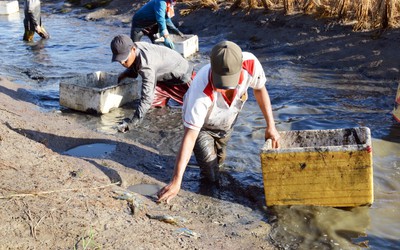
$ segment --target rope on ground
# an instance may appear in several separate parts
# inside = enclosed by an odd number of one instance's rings
[[[107,188],[108,187],[118,185],[121,183],[117,182],[115,183],[113,183],[97,187],[85,188],[75,188],[56,190],[46,191],[42,191],[30,193],[12,194],[13,195],[0,196],[0,199],[8,199],[12,198],[21,197],[35,196],[48,194],[55,193],[66,192],[71,191],[73,192],[83,190],[90,190]]]

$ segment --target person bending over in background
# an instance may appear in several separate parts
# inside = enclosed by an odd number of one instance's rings
[[[169,31],[170,33],[178,35],[183,36],[183,33],[179,31],[173,23],[171,19],[174,15],[174,10],[175,0],[151,0],[138,10],[134,15],[132,19],[131,34],[131,39],[135,42],[140,41],[143,35],[148,36],[153,43],[155,42],[157,33],[164,37],[164,43],[168,48],[174,49],[174,45],[169,35]]]
[[[255,97],[266,121],[267,125],[265,133],[265,139],[272,139],[273,148],[279,147],[279,141],[280,136],[275,126],[269,95],[265,86],[266,78],[262,66],[257,58],[251,53],[243,52],[237,44],[229,41],[219,42],[212,50],[210,58],[211,63],[206,65],[198,72],[185,96],[182,113],[184,128],[184,133],[180,148],[176,159],[174,171],[171,182],[158,192],[159,201],[164,201],[168,202],[178,194],[186,167],[193,151],[200,167],[201,177],[212,182],[218,181],[219,168],[226,158],[226,147],[238,115],[248,97],[247,91],[249,87],[253,88]]]
[[[33,41],[33,39],[35,32],[40,36],[45,39],[49,39],[49,35],[45,29],[42,24],[41,15],[41,4],[40,0],[25,0],[24,3],[24,29],[25,29],[24,33],[23,40],[28,41]]]
[[[138,125],[143,119],[147,111],[152,107],[161,107],[165,106],[170,98],[181,104],[183,103],[183,97],[187,90],[194,74],[193,66],[177,52],[168,48],[144,42],[133,42],[129,36],[125,35],[119,35],[114,37],[111,43],[112,57],[112,62],[118,62],[127,69],[118,76],[118,82],[127,77],[136,78],[139,74],[142,79],[141,99],[135,113],[131,119],[125,119],[118,127],[118,131],[125,132]]]

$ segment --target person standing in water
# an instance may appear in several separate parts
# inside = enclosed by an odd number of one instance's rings
[[[23,40],[28,42],[33,41],[34,34],[36,33],[41,37],[44,39],[48,39],[50,37],[48,33],[42,24],[41,15],[41,4],[40,0],[24,0],[24,26],[25,32],[24,30]]]

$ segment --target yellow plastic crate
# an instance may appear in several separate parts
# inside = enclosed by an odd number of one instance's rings
[[[264,145],[260,153],[266,202],[267,206],[280,205],[311,205],[341,207],[351,207],[363,205],[369,205],[373,203],[373,169],[370,130],[366,127],[330,130],[304,130],[280,132],[281,138],[281,149],[273,149],[269,139]]]

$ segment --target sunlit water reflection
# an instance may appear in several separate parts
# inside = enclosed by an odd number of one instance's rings
[[[269,80],[267,87],[273,104],[278,130],[329,129],[363,126],[370,127],[373,138],[373,148],[375,203],[370,207],[363,207],[346,210],[333,208],[298,206],[269,208],[268,219],[274,227],[269,238],[272,242],[283,249],[360,249],[369,241],[369,249],[395,249],[399,247],[400,218],[399,214],[400,204],[400,127],[392,118],[391,113],[394,103],[396,84],[367,79],[351,71],[345,72],[314,68],[304,68],[289,61],[284,49],[272,48],[268,55],[254,53],[260,58]],[[133,109],[128,105],[101,116],[90,115],[66,110],[58,105],[58,83],[63,79],[79,74],[85,74],[100,70],[108,72],[119,72],[124,69],[117,63],[111,63],[111,54],[109,44],[113,36],[122,33],[129,34],[129,25],[118,27],[105,25],[100,22],[89,22],[66,15],[43,15],[43,21],[51,35],[50,40],[40,40],[36,35],[35,42],[27,43],[22,41],[23,27],[22,22],[23,18],[21,13],[10,17],[0,16],[0,74],[16,82],[30,87],[29,93],[38,106],[45,112],[63,110],[62,114],[102,133],[116,134],[115,124],[123,118],[132,115]],[[246,195],[257,201],[264,199],[259,153],[264,141],[265,123],[251,92],[250,98],[238,120],[229,147],[225,170],[231,177],[231,182]],[[151,110],[140,128],[124,135],[128,138],[156,148],[164,155],[175,155],[182,131],[179,108]],[[200,37],[200,54],[190,59],[198,69],[207,62],[207,55],[213,45],[224,37],[222,33],[219,37]],[[184,188],[197,192],[195,168],[189,168],[185,180]]]

